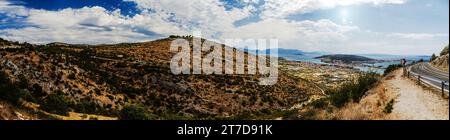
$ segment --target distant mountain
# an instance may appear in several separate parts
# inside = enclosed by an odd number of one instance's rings
[[[319,59],[320,59],[325,62],[329,62],[340,61],[344,63],[351,63],[356,61],[363,62],[371,61],[375,61],[377,59],[374,59],[362,56],[355,55],[341,54],[335,54],[331,55],[325,55],[317,57],[314,58]]]
[[[277,48],[279,49],[274,49],[258,50],[254,50],[244,49],[245,52],[253,53],[266,54],[271,54],[288,55],[303,55],[308,52],[306,52],[300,51],[302,50],[291,49]]]
[[[266,54],[266,55],[270,54],[271,56],[283,58],[287,60],[296,61],[308,62],[319,63],[323,63],[318,59],[316,59],[314,58],[323,55],[329,54],[330,53],[322,52],[307,52],[295,49],[291,49],[279,48],[280,49],[276,49],[258,50],[251,50],[245,49],[242,51],[248,52],[252,54],[258,53],[262,54]]]
[[[321,56],[329,55],[332,53],[326,52],[307,52],[300,50],[294,49],[290,49],[281,48],[277,49],[257,50],[253,50],[243,49],[243,51],[248,52],[252,54],[258,53],[263,54],[270,54],[273,56],[281,57],[287,59],[287,60],[300,61],[319,63],[323,63],[320,59]],[[422,55],[400,55],[380,54],[348,54],[350,55],[359,56],[367,58],[374,60],[395,60],[406,59],[410,61],[429,60],[430,56]],[[268,53],[271,52],[273,53]],[[278,55],[273,55],[276,54]]]
[[[380,54],[355,54],[357,55],[366,57],[379,60],[395,60],[406,59],[412,61],[418,61],[422,59],[425,60],[430,60],[428,59],[432,56],[420,55],[398,55]]]
[[[251,53],[268,54],[275,55],[273,54],[278,54],[278,56],[283,57],[288,56],[292,57],[293,56],[318,56],[328,54],[330,53],[320,52],[307,52],[295,49],[291,49],[279,48],[278,49],[274,49],[258,50],[254,50],[244,49],[243,51]]]

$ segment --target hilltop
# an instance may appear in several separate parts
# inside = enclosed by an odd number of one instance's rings
[[[227,119],[235,118],[254,119],[258,116],[275,114],[307,100],[312,95],[321,94],[320,90],[305,80],[288,75],[281,71],[277,83],[271,86],[263,86],[258,84],[259,75],[173,75],[170,70],[170,61],[174,53],[170,51],[170,42],[177,38],[172,37],[164,39],[139,43],[127,43],[111,45],[72,45],[64,43],[53,43],[45,45],[38,45],[0,40],[0,70],[6,82],[0,86],[0,101],[6,101],[12,104],[35,104],[35,108],[52,114],[67,115],[73,112],[100,115],[125,119]],[[253,55],[245,53],[249,58]],[[232,49],[234,53],[240,50]]]

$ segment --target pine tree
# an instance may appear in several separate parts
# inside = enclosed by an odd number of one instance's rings
[[[433,53],[431,57],[430,62],[435,61],[433,60],[437,59],[437,56]]]
[[[448,45],[441,51],[440,55],[442,56],[448,54],[449,54],[449,46]]]

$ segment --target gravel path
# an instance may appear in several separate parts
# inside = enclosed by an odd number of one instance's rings
[[[449,103],[448,99],[444,99],[441,95],[437,94],[418,85],[414,82],[408,79],[401,76],[403,71],[397,70],[395,73],[395,77],[391,79],[386,81],[386,88],[394,93],[397,97],[395,100],[394,108],[392,112],[389,116],[390,119],[403,120],[449,120]]]

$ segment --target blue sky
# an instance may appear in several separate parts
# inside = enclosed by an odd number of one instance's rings
[[[185,35],[190,34],[194,31],[202,31],[202,37],[221,40],[236,38],[245,39],[274,38],[279,40],[280,47],[308,51],[325,51],[337,53],[372,53],[395,54],[428,54],[438,52],[449,43],[449,0],[443,0],[38,0],[0,0],[0,37],[17,41],[37,43],[61,42],[94,44],[147,41],[165,37],[174,34]]]

